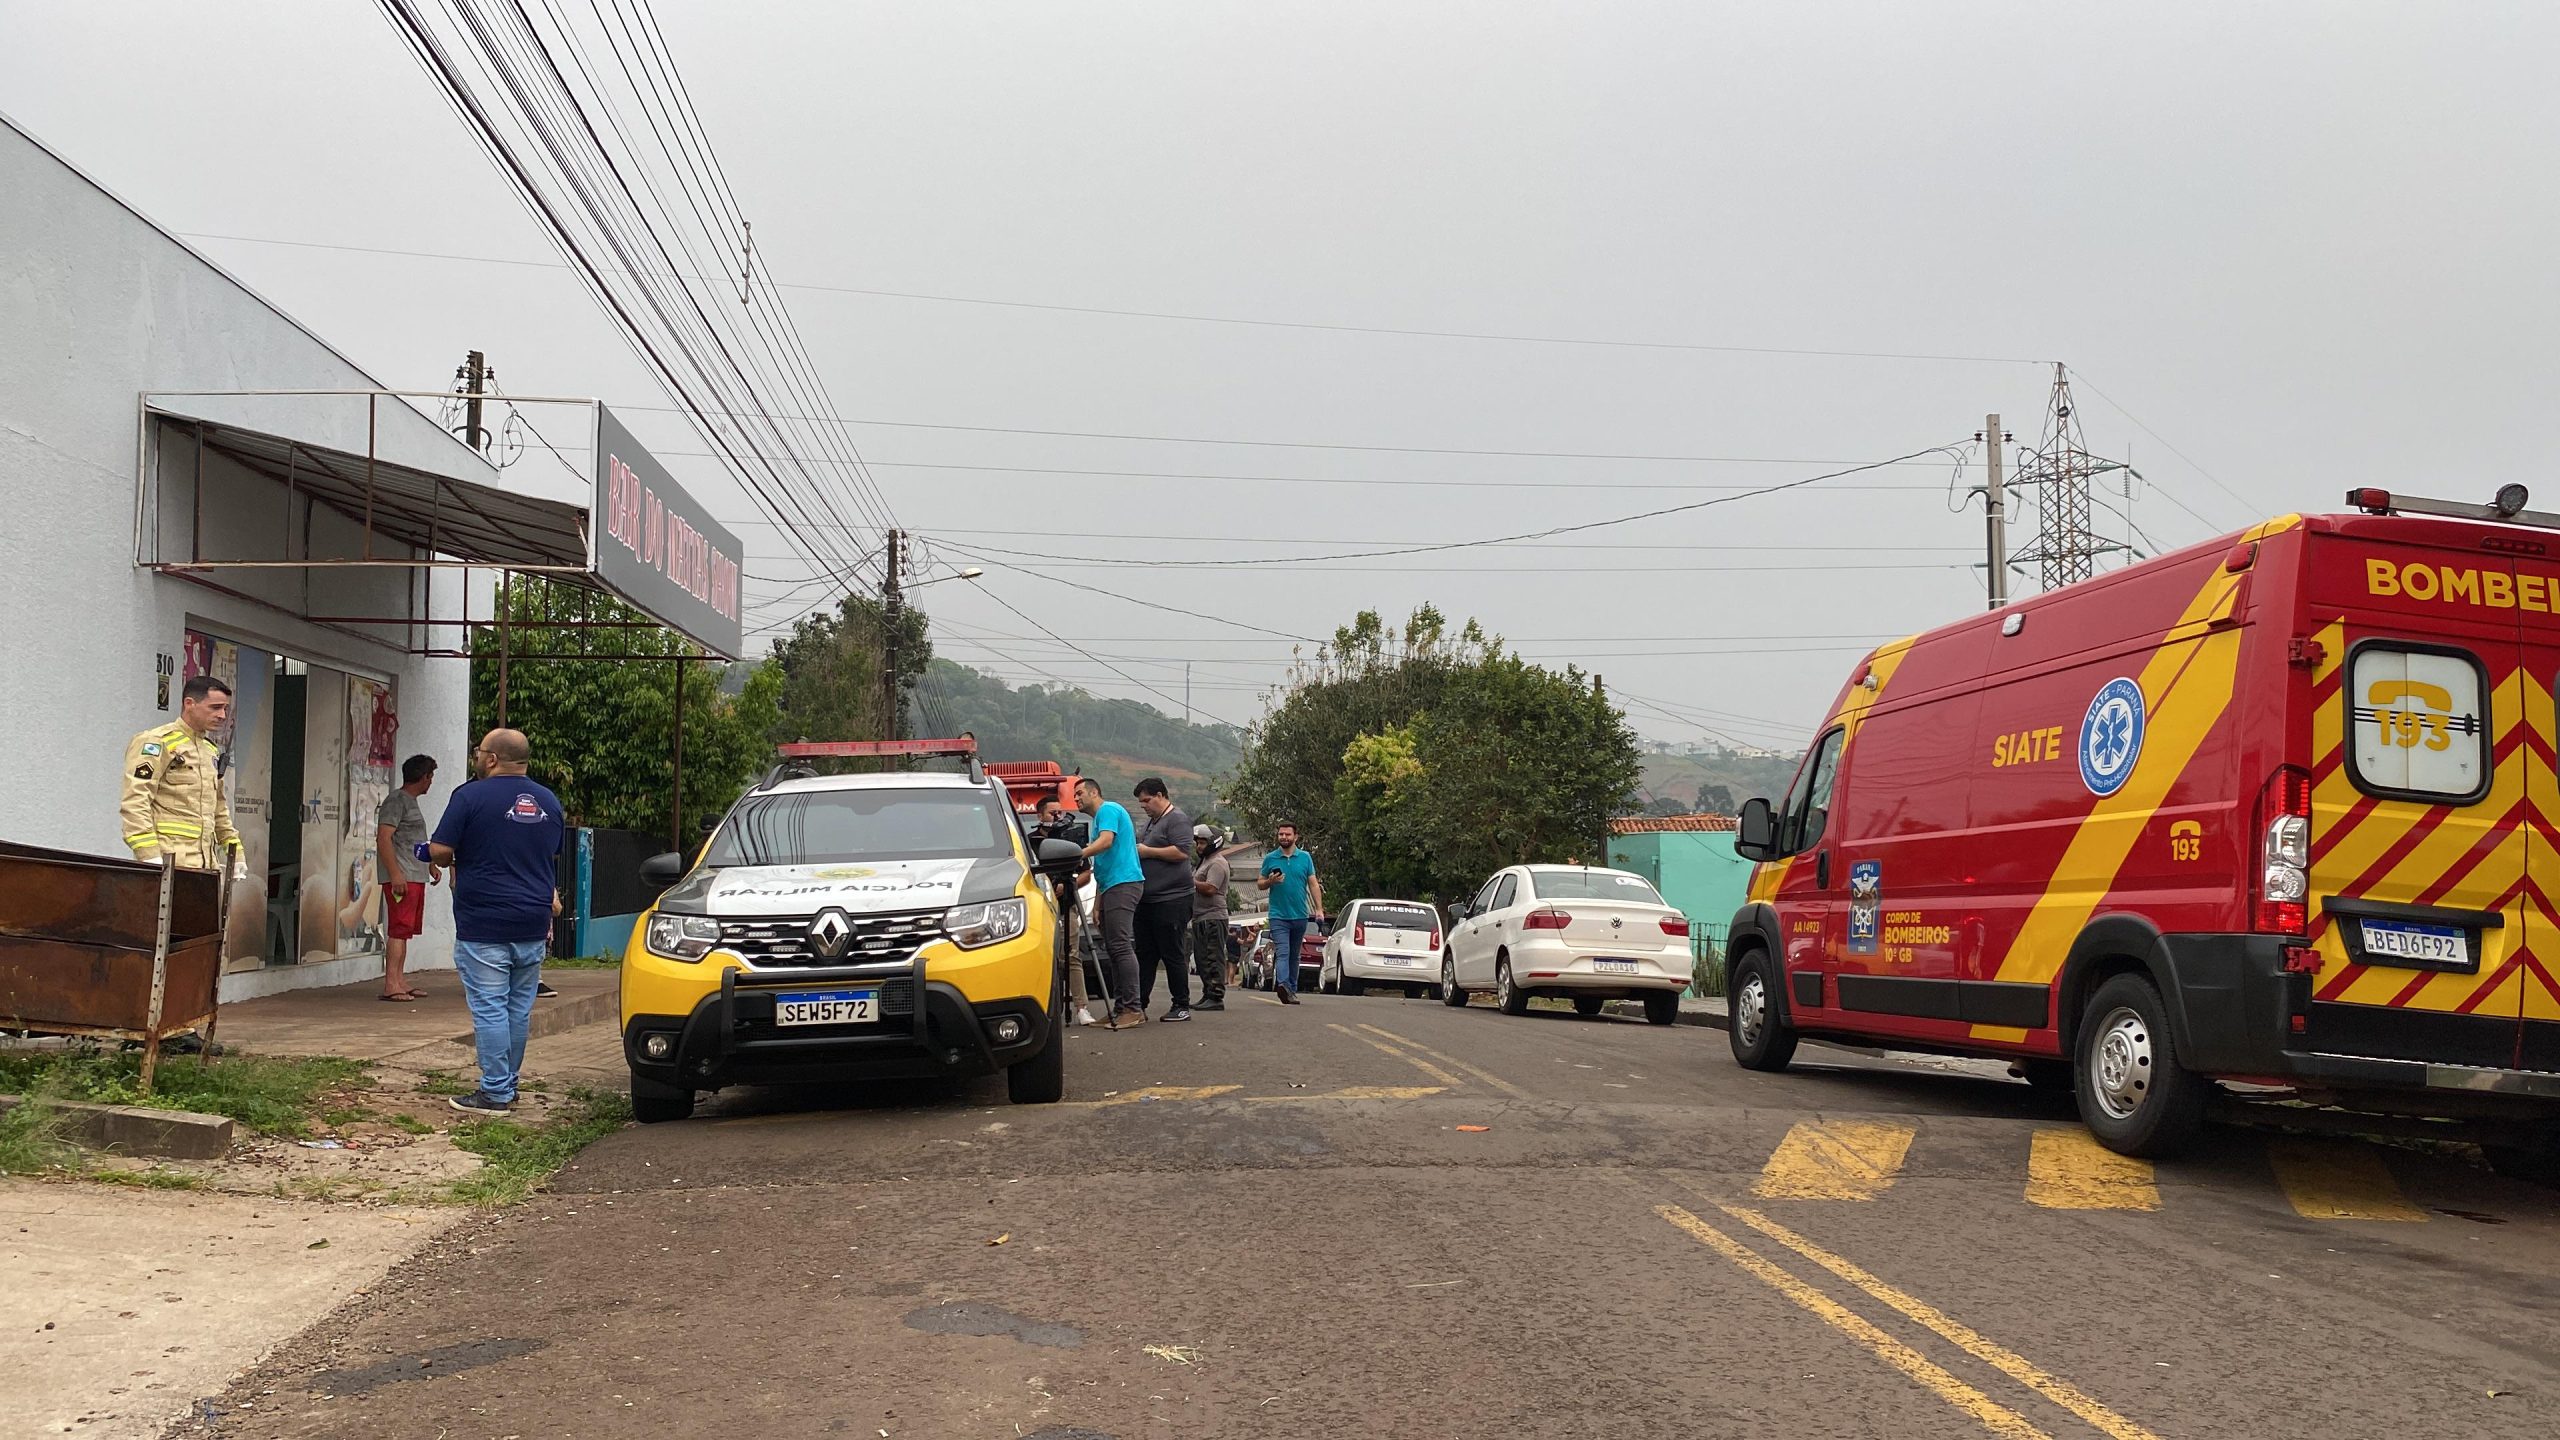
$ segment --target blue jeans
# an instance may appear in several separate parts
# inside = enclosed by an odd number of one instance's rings
[[[1277,987],[1294,991],[1298,989],[1298,967],[1302,941],[1310,926],[1309,918],[1274,918],[1268,922],[1273,939],[1273,960],[1274,982]]]
[[[456,966],[472,1017],[478,1064],[481,1072],[480,1093],[493,1100],[512,1104],[528,1041],[529,1021],[548,944],[546,939],[500,942],[456,940]]]

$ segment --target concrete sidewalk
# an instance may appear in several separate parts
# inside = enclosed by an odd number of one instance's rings
[[[334,1056],[377,1062],[471,1037],[471,1022],[458,977],[451,971],[432,971],[411,977],[425,997],[410,1003],[382,1001],[379,977],[346,985],[285,992],[221,1008],[216,1027],[218,1041],[240,1051],[275,1055]],[[556,998],[537,1000],[530,1035],[537,1040],[588,1024],[614,1019],[618,1013],[618,970],[546,969],[544,978],[562,993]]]

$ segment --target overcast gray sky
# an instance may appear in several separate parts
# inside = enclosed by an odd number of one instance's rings
[[[1890,359],[1399,336],[1115,316],[785,289],[842,412],[857,420],[1382,448],[1092,439],[864,424],[856,432],[899,521],[926,537],[1102,559],[1266,556],[1519,533],[1760,486],[1971,437],[1989,410],[2032,439],[2055,359],[2077,368],[2090,446],[2141,467],[2133,519],[2171,546],[2374,483],[2482,498],[2506,479],[2542,487],[2541,427],[2560,380],[2555,184],[2560,8],[2547,4],[2049,5],[689,3],[657,0],[670,45],[778,282],[1329,325],[1997,360]],[[1930,463],[1532,546],[1303,569],[1058,568],[1055,575],[1316,636],[1368,606],[1398,617],[1426,598],[1509,637],[1526,656],[1600,670],[1646,735],[1797,745],[1866,645],[1979,607],[1980,508],[1950,512],[1947,465]],[[352,0],[0,2],[0,109],[174,231],[549,262],[558,258],[373,6]],[[508,390],[666,403],[566,270],[200,239],[201,248],[396,387],[442,388],[465,348],[488,350]],[[1186,659],[1200,712],[1250,721],[1288,645],[995,570],[992,591],[1177,697]],[[1043,672],[1124,696],[1144,692],[1046,639],[995,639],[1006,661],[961,636],[1032,632],[958,581],[930,593],[942,653],[1023,681]],[[708,459],[670,461],[746,539],[751,577],[806,573]],[[672,415],[634,411],[641,437],[671,453],[702,448]],[[932,465],[1172,472],[1243,478],[1064,477]],[[1700,459],[1568,459],[1444,452],[1535,451]]]

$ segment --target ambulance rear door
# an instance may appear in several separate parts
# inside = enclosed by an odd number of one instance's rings
[[[2310,539],[2305,596],[2320,655],[2312,682],[2310,936],[2320,960],[2302,1044],[2313,1052],[2505,1069],[2517,1063],[2527,980],[2535,777],[2549,791],[2550,682],[2560,647],[2545,649],[2538,682],[2526,660],[2514,560],[2473,546],[2478,527],[2399,519],[2347,521]]]
[[[2555,912],[2555,862],[2560,855],[2560,776],[2555,776],[2555,753],[2560,747],[2560,605],[2560,563],[2537,557],[2545,552],[2539,549],[2517,561],[2518,609],[2524,644],[2522,742],[2515,751],[2526,769],[2526,805],[2521,828],[2527,851],[2521,905],[2525,918],[2526,952],[2519,965],[2521,1020],[2518,1066],[2525,1069],[2560,1073],[2560,912]]]

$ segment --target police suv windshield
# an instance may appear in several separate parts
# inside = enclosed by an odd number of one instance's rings
[[[797,791],[753,796],[742,802],[720,830],[703,862],[709,866],[829,864],[866,861],[1013,857],[1011,811],[974,788],[869,788]]]

